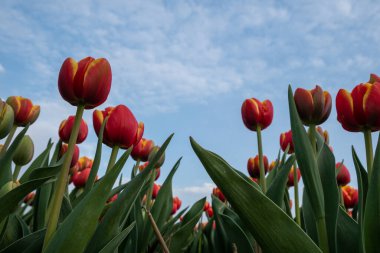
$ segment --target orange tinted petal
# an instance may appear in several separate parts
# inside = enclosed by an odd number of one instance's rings
[[[354,116],[354,108],[353,101],[351,95],[347,90],[341,89],[340,89],[336,97],[336,101],[337,117],[338,121],[341,123],[343,128],[348,131],[357,132],[361,130],[361,127],[356,120]]]

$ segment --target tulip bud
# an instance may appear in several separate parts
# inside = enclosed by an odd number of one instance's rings
[[[68,143],[73,129],[75,118],[75,116],[69,116],[68,119],[62,121],[59,128],[59,134],[60,138],[63,142]],[[88,127],[85,121],[82,118],[80,125],[78,136],[76,142],[78,144],[82,143],[86,138],[88,134]]]
[[[288,177],[287,186],[290,187],[294,186],[294,167],[293,165],[288,175]],[[296,169],[297,175],[297,181],[298,183],[301,177],[301,174],[299,169],[298,168]]]
[[[91,169],[89,168],[88,168],[81,171],[79,171],[72,176],[72,181],[75,187],[80,188],[84,187],[87,181],[90,174]]]
[[[155,146],[151,151],[149,155],[149,156],[148,160],[151,161],[155,155],[156,155],[160,148],[159,146]],[[163,153],[155,165],[156,168],[161,167],[162,167],[163,164],[165,160],[165,153]]]
[[[136,161],[139,160],[144,162],[148,160],[149,155],[152,150],[154,146],[154,142],[152,140],[148,140],[144,138],[142,138],[136,146],[135,145],[131,153],[132,158]]]
[[[347,209],[350,208],[354,208],[358,203],[358,190],[350,186],[346,185],[341,188],[343,196],[344,204]]]
[[[316,129],[319,134],[323,137],[324,141],[327,144],[325,145],[329,145],[329,135],[327,130],[323,130],[322,127],[318,126]]]
[[[210,206],[206,211],[208,217],[211,218],[213,217],[214,213],[212,208]]]
[[[336,163],[337,177],[336,175],[338,185],[340,186],[344,186],[350,183],[350,174],[347,168],[344,164],[340,163]]]
[[[86,109],[91,109],[100,105],[106,101],[110,91],[112,79],[112,74],[109,62],[103,58],[95,59],[91,57],[87,57],[77,62],[71,58],[67,58],[63,63],[59,73],[58,84],[59,91],[61,95],[66,101],[75,106],[80,105],[84,105]]]
[[[108,107],[103,111],[95,110],[93,114],[93,123],[96,134],[99,136],[100,129],[102,124],[104,120],[108,117],[108,121],[106,123],[103,136],[103,142],[110,147],[119,146],[120,148],[127,149],[133,145],[133,146],[137,145],[140,141],[142,137],[144,130],[144,125],[142,122],[138,123],[131,111],[130,112],[129,108],[123,105],[119,105],[115,107]]]
[[[380,83],[376,82],[374,83],[366,83],[357,85],[350,94],[347,90],[340,89],[336,97],[337,119],[345,130],[352,132],[357,132],[367,130],[376,131],[380,130]]]
[[[299,116],[304,125],[319,125],[326,121],[330,114],[332,106],[331,95],[327,91],[323,91],[320,86],[316,85],[315,89],[308,90],[301,88],[297,88],[295,92],[294,97],[295,102]]]
[[[209,202],[207,200],[204,205],[204,206],[203,210],[206,211],[207,211],[207,208],[208,210],[211,206]]]
[[[173,206],[172,210],[171,215],[174,215],[177,211],[178,210],[180,209],[182,202],[177,196],[173,198]]]
[[[14,113],[12,107],[5,102],[0,100],[0,139],[2,139],[8,135],[11,130],[14,123]]]
[[[117,200],[118,196],[118,194],[114,194],[113,196],[108,199],[106,203],[109,204]]]
[[[80,157],[78,161],[78,170],[81,171],[87,168],[92,168],[93,162],[94,161],[90,158],[86,156],[82,156],[84,157]]]
[[[155,183],[154,182],[152,194],[152,199],[155,199],[156,198],[161,187],[161,186]]]
[[[280,144],[281,148],[285,153],[285,151],[289,145],[288,154],[290,154],[294,153],[294,145],[292,139],[292,131],[290,130],[287,132],[285,132],[280,135]]]
[[[35,197],[35,192],[31,192],[26,196],[24,197],[23,202],[26,204],[30,206],[33,206],[33,202]]]
[[[248,159],[247,165],[247,169],[250,176],[255,178],[259,178],[260,176],[260,175],[259,156],[257,155],[254,157],[252,157]],[[269,168],[268,160],[266,156],[264,154],[263,159],[265,174],[266,174]]]
[[[29,135],[25,135],[20,143],[17,148],[13,157],[13,161],[16,165],[23,166],[27,164],[32,160],[34,153],[34,145],[32,140]]]
[[[8,97],[7,101],[6,101],[12,108],[14,112],[14,125],[23,127],[27,125],[28,124],[33,124],[37,119],[39,115],[40,111],[40,106],[38,105],[33,105],[33,104],[30,99],[24,98],[20,96],[10,96],[12,97]]]
[[[271,123],[273,119],[273,107],[271,101],[267,100],[261,102],[254,98],[250,98],[252,99],[247,99],[243,102],[241,110],[243,122],[247,128],[253,131],[256,131],[259,126],[262,130],[268,127]]]
[[[226,200],[225,196],[224,195],[218,187],[216,187],[215,189],[214,187],[212,194],[217,197],[223,202],[227,201]]]
[[[74,151],[71,162],[70,168],[76,165],[78,161],[79,157],[79,152],[80,154],[79,148],[76,144],[74,150]],[[63,155],[67,152],[68,148],[68,144],[63,143],[60,150],[58,158],[61,159]]]

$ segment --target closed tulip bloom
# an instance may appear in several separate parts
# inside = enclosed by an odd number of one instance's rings
[[[337,119],[345,130],[352,132],[357,132],[365,130],[377,131],[380,130],[380,82],[370,83],[360,84],[355,87],[354,88],[351,93],[344,89],[340,89],[336,97]]]
[[[161,186],[155,183],[154,182],[152,194],[152,199],[155,199],[156,198],[161,187]]]
[[[132,158],[136,161],[139,160],[145,162],[147,161],[150,153],[154,147],[154,143],[152,140],[144,139],[146,138],[141,138],[141,139],[136,146],[135,145],[131,153]]]
[[[294,97],[295,102],[298,113],[303,124],[308,126],[311,125],[319,125],[326,121],[331,113],[332,105],[331,95],[327,91],[323,91],[320,86],[316,85],[315,89],[309,90],[301,88],[297,88],[295,92]]]
[[[224,195],[221,190],[217,187],[215,188],[213,188],[213,190],[212,194],[217,197],[223,202],[227,201],[226,200],[225,196]]]
[[[182,202],[177,196],[173,198],[173,205],[171,213],[173,215],[180,209]]]
[[[80,152],[79,147],[76,145],[75,144],[74,151],[71,162],[70,167],[70,168],[76,165],[78,161]],[[63,143],[60,150],[59,155],[59,159],[67,152],[68,146],[67,144]]]
[[[141,139],[144,131],[144,125],[142,122],[138,123],[131,111],[124,105],[119,105],[115,107],[108,107],[103,111],[95,110],[93,114],[93,122],[95,131],[98,136],[103,122],[107,116],[109,117],[107,122],[105,126],[103,137],[103,142],[110,147],[119,146],[120,148],[127,149],[133,145],[137,145]]]
[[[319,134],[323,137],[324,141],[328,146],[329,144],[329,134],[327,130],[323,130],[322,127],[318,126],[316,129]]]
[[[212,208],[210,206],[206,211],[208,217],[211,218],[213,217],[214,213]]]
[[[290,171],[288,175],[288,177],[287,186],[290,187],[294,186],[294,166],[292,166]],[[298,183],[301,177],[301,174],[299,169],[298,168],[296,169],[297,175],[297,181]]]
[[[86,156],[82,156],[84,157],[80,157],[78,161],[78,170],[81,171],[87,168],[92,168],[93,162],[94,161],[90,158]]]
[[[248,159],[247,165],[247,169],[250,176],[254,178],[259,178],[260,176],[259,157],[257,154],[255,157],[252,157]],[[264,154],[263,159],[265,174],[266,174],[269,168],[268,160],[266,156]]]
[[[16,165],[23,166],[27,164],[32,160],[34,153],[34,145],[32,140],[29,135],[25,135],[18,146],[13,157],[13,161]]]
[[[69,116],[68,119],[62,121],[59,128],[59,134],[60,138],[63,142],[68,143],[73,129],[75,118],[74,116]],[[76,142],[78,144],[82,143],[86,138],[88,134],[88,127],[85,121],[82,118],[80,125],[80,127],[78,135]]]
[[[26,196],[24,197],[23,202],[28,205],[33,206],[33,202],[36,194],[34,193],[36,192],[31,192]]]
[[[350,183],[350,175],[349,171],[345,165],[341,163],[336,163],[336,169],[340,171],[337,174],[337,182],[339,186],[344,186]]]
[[[5,102],[0,100],[0,139],[2,139],[7,136],[10,132],[14,123],[14,113],[12,107]]]
[[[63,63],[59,72],[58,85],[59,91],[61,95],[66,101],[75,106],[84,105],[85,109],[92,109],[104,103],[109,95],[112,79],[112,74],[110,64],[106,59],[102,58],[95,59],[91,57],[87,57],[77,62],[71,58],[67,58]]]
[[[80,188],[84,187],[87,181],[90,174],[91,170],[92,169],[88,168],[81,171],[76,172],[78,173],[73,174],[72,179],[72,181],[74,185],[76,188]]]
[[[348,209],[349,208],[354,208],[358,203],[358,190],[350,186],[346,185],[341,188],[342,190],[343,198],[345,207]]]
[[[22,96],[11,96],[7,99],[6,103],[10,105],[12,108],[14,112],[14,123],[16,126],[23,127],[27,125],[28,124],[33,124],[37,119],[40,113],[40,106],[38,105],[33,105],[32,101],[30,99],[21,97]]]
[[[253,131],[256,131],[259,126],[262,130],[268,127],[271,123],[273,119],[273,107],[271,101],[267,100],[261,102],[254,98],[250,98],[252,99],[247,99],[243,102],[241,110],[243,122],[247,128]]]
[[[280,135],[280,144],[281,148],[285,153],[285,151],[289,145],[288,155],[294,153],[294,145],[292,139],[292,131],[290,130],[287,132],[285,132]]]
[[[211,206],[209,202],[207,200],[204,205],[204,206],[203,210],[206,211],[207,211],[207,208],[208,210]]]

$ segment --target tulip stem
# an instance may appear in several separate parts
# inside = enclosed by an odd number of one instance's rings
[[[147,194],[147,198],[146,207],[149,212],[151,209],[152,204],[151,203],[153,190],[155,178],[156,176],[156,169],[154,168],[151,173],[150,181],[149,184],[149,188]]]
[[[317,153],[316,140],[316,126],[314,125],[310,125],[309,128],[309,138],[314,154],[315,157],[317,157]]]
[[[152,215],[148,209],[145,209],[147,215],[155,233],[158,240],[163,250],[163,252],[168,253],[169,253],[169,250],[166,244],[164,239],[161,234],[157,225]]]
[[[260,176],[259,180],[260,186],[263,192],[265,193],[266,191],[265,171],[264,167],[263,156],[262,144],[261,127],[259,126],[257,126],[257,140],[258,144],[259,160]]]
[[[119,149],[119,145],[118,147],[117,145],[113,147],[112,150],[106,172],[107,173],[111,170],[115,163]]]
[[[369,179],[371,178],[373,162],[373,150],[372,141],[371,130],[364,130],[363,133],[364,133],[365,145],[366,151],[367,169]]]
[[[11,129],[3,146],[0,153],[0,156],[5,153],[10,144],[17,129],[17,125],[13,125]]]
[[[294,163],[293,175],[294,189],[295,208],[296,222],[300,227],[301,225],[301,221],[300,217],[301,217],[300,213],[299,202],[298,182],[297,164],[296,160]]]
[[[60,212],[63,198],[68,180],[68,176],[71,162],[74,151],[75,146],[78,135],[83,114],[84,110],[84,105],[78,105],[77,108],[74,124],[70,137],[68,147],[64,161],[57,179],[52,199],[50,217],[47,224],[47,228],[43,246],[43,251],[45,250],[55,231],[57,227]]]
[[[20,172],[22,166],[20,165],[16,165],[14,170],[13,177],[13,181],[16,182]]]
[[[319,246],[323,253],[329,253],[329,247],[327,235],[327,231],[325,219],[326,218],[322,217],[317,219],[317,229],[319,242]]]
[[[138,167],[139,167],[140,161],[140,159],[137,159],[136,163],[133,168],[133,174],[132,172],[133,177],[136,176]]]

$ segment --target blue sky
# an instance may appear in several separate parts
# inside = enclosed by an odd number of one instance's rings
[[[221,155],[235,167],[246,172],[246,160],[257,153],[255,134],[246,129],[241,120],[240,107],[245,98],[269,99],[273,102],[275,115],[272,125],[263,132],[264,150],[270,160],[274,160],[279,148],[279,135],[290,128],[288,117],[287,86],[311,88],[318,84],[330,92],[334,100],[339,87],[351,90],[358,83],[367,81],[370,73],[380,73],[380,15],[380,5],[374,1],[284,1],[91,1],[35,1],[5,0],[0,11],[0,78],[1,96],[4,100],[11,95],[20,95],[30,98],[42,107],[40,118],[31,128],[30,132],[39,152],[51,136],[56,141],[59,122],[76,110],[60,97],[57,87],[57,76],[63,60],[69,56],[78,60],[89,55],[96,58],[105,57],[110,61],[113,73],[113,81],[109,99],[99,109],[123,103],[134,112],[137,119],[145,123],[145,136],[160,145],[170,133],[175,132],[175,136],[167,151],[165,164],[162,170],[162,176],[166,176],[171,167],[179,157],[183,156],[182,164],[174,180],[174,191],[188,204],[210,193],[213,184],[189,146],[188,136],[193,136],[202,145]],[[343,130],[336,119],[336,111],[334,107],[331,116],[323,127],[328,130],[337,160],[343,159],[353,173],[350,145],[355,145],[363,162],[365,157],[363,135],[349,133]],[[82,155],[93,155],[96,138],[92,126],[92,112],[86,110],[85,117],[90,128],[88,141],[80,145]],[[104,164],[108,158],[109,149],[104,147]],[[130,174],[130,160],[124,174]]]

